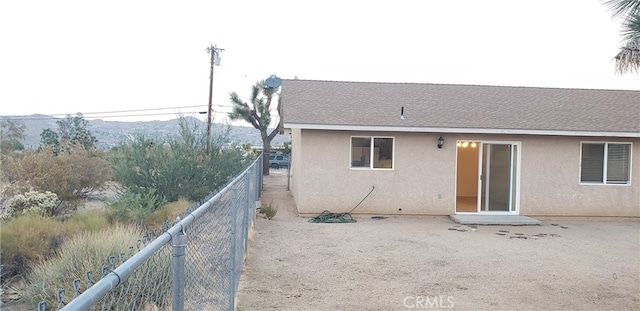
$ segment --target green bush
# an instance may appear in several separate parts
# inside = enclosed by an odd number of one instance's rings
[[[134,246],[141,235],[140,231],[136,230],[133,226],[115,225],[100,231],[90,232],[84,231],[67,240],[59,250],[54,257],[35,266],[27,281],[26,287],[22,298],[35,310],[38,303],[43,300],[47,302],[47,306],[52,307],[57,306],[56,294],[59,288],[63,288],[65,292],[65,301],[69,301],[73,296],[74,291],[72,281],[77,278],[81,278],[84,287],[86,282],[85,276],[88,271],[93,271],[94,281],[100,279],[103,264],[109,264],[108,257],[113,256],[119,259],[119,254],[124,253],[128,255],[130,246]]]
[[[155,212],[159,208],[166,203],[163,198],[156,194],[155,189],[150,189],[143,193],[135,193],[131,190],[127,190],[114,201],[107,204],[109,209],[108,216],[110,223],[119,222],[134,222],[137,224],[143,224],[144,220]]]
[[[97,143],[97,139],[88,128],[88,122],[81,113],[76,113],[78,114],[72,118],[69,114],[63,119],[56,121],[59,130],[56,132],[49,128],[44,129],[40,135],[41,137],[41,146],[45,146],[54,147],[55,152],[58,153],[68,149],[69,145],[82,148],[86,150],[91,150],[95,149],[95,144]]]
[[[30,191],[23,194],[18,194],[9,200],[9,207],[1,217],[3,221],[21,214],[32,213],[44,216],[52,216],[55,214],[55,210],[58,205],[58,198],[56,194],[48,191],[44,193],[42,193],[35,191]]]
[[[179,214],[183,213],[188,207],[192,205],[192,202],[182,198],[174,202],[169,202],[159,201],[160,199],[153,190],[151,195],[139,195],[129,191],[120,196],[117,200],[108,204],[108,210],[106,214],[106,218],[110,224],[119,222],[126,223],[134,223],[141,226],[147,230],[158,229],[167,221],[173,222]],[[153,207],[157,205],[162,205],[158,207]]]
[[[134,140],[122,142],[111,158],[117,182],[130,191],[142,194],[147,193],[150,189],[154,189],[170,203],[182,198],[192,201],[199,200],[214,190],[224,185],[246,167],[251,159],[245,157],[242,148],[233,146],[228,148],[228,133],[217,134],[212,140],[208,149],[206,134],[199,130],[196,124],[189,124],[186,119],[180,118],[180,135],[162,140],[138,136]]]
[[[269,205],[262,205],[261,210],[260,208],[260,213],[263,213],[268,220],[270,220],[276,216],[278,209],[271,203],[267,204]]]

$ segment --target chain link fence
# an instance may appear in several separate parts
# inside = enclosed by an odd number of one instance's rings
[[[189,208],[172,227],[168,221],[160,231],[148,232],[134,245],[129,248],[129,253],[107,259],[96,282],[95,271],[89,271],[83,276],[73,281],[74,294],[68,295],[62,288],[57,291],[57,306],[49,306],[43,301],[38,306],[38,310],[142,310],[146,311],[165,310],[234,310],[234,300],[248,247],[257,205],[262,187],[262,155],[242,173],[221,190],[212,194]]]

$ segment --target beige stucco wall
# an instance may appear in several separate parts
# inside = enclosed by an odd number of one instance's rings
[[[523,215],[557,215],[580,216],[640,216],[640,139],[629,139],[585,137],[580,138],[566,137],[528,137],[523,139],[521,169],[522,173],[520,193],[521,197],[520,210]],[[580,164],[580,141],[617,142],[633,142],[631,185],[583,185],[579,184]]]
[[[447,215],[455,213],[456,171],[456,140],[511,141],[520,143],[521,163],[519,212],[524,215],[611,216],[640,216],[640,139],[601,139],[593,138],[444,134],[445,144],[441,150],[436,147],[439,134],[329,131],[292,129],[292,151],[293,157],[291,189],[300,214],[316,214],[326,210],[333,212],[346,212],[352,209],[375,187],[373,191],[353,213]],[[609,185],[579,185],[580,141],[618,141],[633,142],[632,161],[632,182],[631,186]],[[350,138],[354,136],[391,136],[395,138],[393,170],[355,170],[349,168]]]
[[[290,190],[297,206],[300,206],[299,198],[301,197],[300,186],[301,174],[298,173],[302,171],[301,165],[304,154],[302,152],[301,133],[301,129],[291,129],[291,165],[289,173],[290,175]]]

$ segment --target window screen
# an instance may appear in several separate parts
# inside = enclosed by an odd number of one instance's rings
[[[627,143],[582,143],[581,170],[580,182],[585,183],[614,184],[630,184],[630,160],[631,144]]]

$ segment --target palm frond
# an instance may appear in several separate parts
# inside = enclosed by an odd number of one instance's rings
[[[636,37],[636,38],[628,40],[625,46],[621,47],[619,52],[614,58],[616,62],[616,72],[623,74],[630,72],[634,72],[638,73],[640,69],[640,37]]]
[[[613,12],[613,17],[619,17],[626,18],[627,15],[634,15],[640,12],[640,0],[608,0],[603,4],[610,9],[609,10]]]
[[[628,40],[635,38],[640,37],[640,14],[632,14],[634,15],[630,15],[622,25],[622,28],[621,32],[623,37]]]

